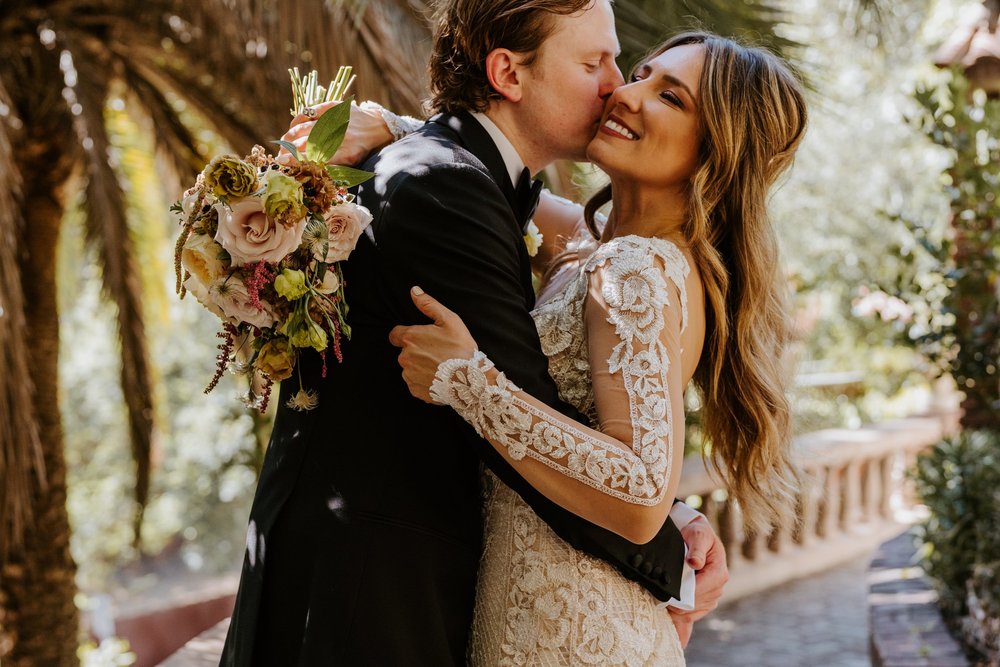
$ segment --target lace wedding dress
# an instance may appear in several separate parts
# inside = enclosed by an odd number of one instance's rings
[[[504,443],[513,458],[530,457],[604,492],[630,502],[649,505],[662,501],[674,459],[673,444],[683,442],[683,407],[665,394],[672,373],[680,373],[680,337],[687,324],[685,281],[690,269],[681,250],[666,240],[629,236],[612,239],[592,252],[584,263],[558,273],[546,291],[555,295],[543,301],[532,314],[562,399],[590,417],[601,432],[627,433],[631,451],[609,445],[555,419],[548,418],[501,374],[492,384],[484,373],[493,366],[480,352],[473,361],[443,363],[432,391],[438,400],[450,404],[483,435]],[[487,471],[484,475],[484,549],[480,569],[469,661],[474,667],[592,665],[654,666],[665,667],[684,665],[683,653],[669,614],[652,595],[602,561],[579,552],[560,539],[514,492]],[[590,355],[599,351],[604,358],[592,365]]]

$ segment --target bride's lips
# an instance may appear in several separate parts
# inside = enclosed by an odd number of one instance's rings
[[[631,141],[637,141],[641,136],[629,126],[619,117],[614,114],[609,114],[608,118],[601,126],[599,131],[611,136]]]

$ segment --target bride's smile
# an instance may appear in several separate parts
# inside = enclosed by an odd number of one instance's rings
[[[698,163],[698,151],[702,133],[698,121],[698,90],[705,59],[704,49],[699,45],[685,45],[667,51],[640,66],[625,85],[617,89],[609,98],[601,127],[588,148],[588,158],[607,172],[613,181],[641,184],[656,190],[673,189],[689,180]],[[619,189],[616,182],[615,198],[619,201]]]

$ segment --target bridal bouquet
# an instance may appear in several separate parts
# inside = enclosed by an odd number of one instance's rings
[[[341,336],[350,338],[341,262],[349,256],[372,217],[346,190],[372,177],[370,173],[328,163],[344,139],[350,116],[350,100],[323,113],[312,129],[302,155],[291,143],[276,141],[296,159],[275,158],[258,145],[245,158],[225,154],[212,160],[172,210],[180,214],[181,231],[175,249],[176,290],[182,299],[187,291],[222,321],[217,369],[205,392],[212,391],[228,367],[254,375],[248,403],[265,411],[272,384],[292,376],[300,351],[311,347],[321,355],[325,377],[327,349],[341,362]],[[315,104],[328,100],[341,101],[352,80],[349,68],[342,67],[327,89],[317,85],[316,72],[301,78],[297,70],[291,70],[295,114],[308,113]],[[301,387],[289,401],[289,406],[301,410],[313,409],[318,401],[314,393]]]

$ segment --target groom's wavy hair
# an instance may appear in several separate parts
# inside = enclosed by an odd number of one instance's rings
[[[429,68],[432,96],[427,105],[432,112],[485,111],[492,100],[503,99],[490,85],[485,68],[487,54],[498,48],[505,48],[525,56],[523,64],[530,67],[536,57],[539,48],[554,28],[552,19],[556,16],[568,16],[588,8],[596,0],[440,0],[434,11],[434,36]]]
[[[780,58],[762,48],[750,47],[709,33],[689,32],[674,36],[651,52],[644,62],[682,45],[702,45],[706,53],[700,84],[699,122],[701,130],[698,165],[689,183],[687,215],[682,230],[699,270],[707,298],[705,351],[693,379],[701,394],[704,431],[710,443],[710,460],[738,501],[748,528],[761,532],[792,515],[801,479],[790,452],[790,407],[785,391],[789,372],[784,366],[792,329],[786,308],[787,281],[781,269],[776,232],[768,219],[767,200],[772,186],[789,167],[806,129],[807,110],[801,82]],[[594,213],[612,198],[610,185],[587,202],[586,221],[595,235]]]

